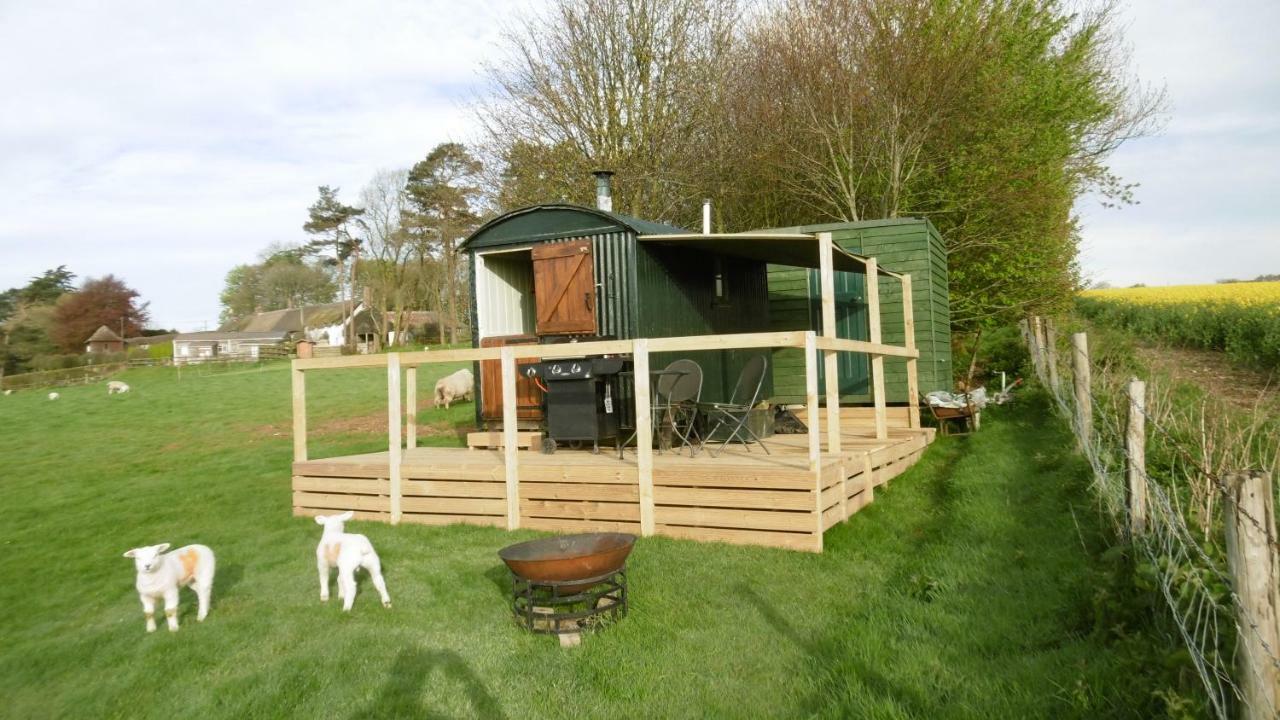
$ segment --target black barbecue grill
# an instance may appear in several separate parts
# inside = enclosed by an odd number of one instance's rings
[[[580,358],[546,361],[522,366],[522,373],[538,382],[544,391],[544,401],[546,433],[542,449],[544,453],[553,453],[560,442],[579,443],[590,441],[594,452],[599,453],[600,440],[610,438],[618,439],[620,434],[622,407],[618,374],[629,366],[629,361],[621,358]]]

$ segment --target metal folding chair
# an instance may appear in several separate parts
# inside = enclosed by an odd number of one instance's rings
[[[672,433],[680,442],[680,449],[688,447],[693,455],[697,450],[690,438],[697,435],[695,421],[703,383],[703,373],[701,368],[694,360],[680,359],[669,364],[662,372],[657,382],[654,415],[659,421],[665,416],[670,425]],[[661,428],[661,421],[654,425]]]
[[[705,403],[699,406],[707,411],[709,421],[716,422],[704,439],[703,446],[723,427],[731,428],[730,434],[720,445],[720,450],[736,439],[741,438],[745,448],[750,452],[750,444],[755,441],[767,454],[771,454],[767,447],[749,426],[748,421],[751,410],[759,399],[767,369],[767,358],[763,355],[757,355],[750,358],[741,371],[728,402],[724,403]],[[716,457],[716,449],[708,449],[712,457]]]

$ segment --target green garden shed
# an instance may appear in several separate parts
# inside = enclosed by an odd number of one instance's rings
[[[920,353],[918,368],[920,393],[952,388],[952,369],[947,260],[945,247],[936,228],[925,218],[894,219],[800,226],[765,231],[783,233],[831,233],[834,244],[853,254],[877,258],[882,268],[911,275],[916,345]],[[770,330],[821,330],[820,288],[817,270],[780,265],[767,266]],[[869,340],[864,274],[835,272],[835,282],[838,337],[859,340]],[[774,350],[775,381],[773,398],[780,403],[799,404],[805,401],[803,358],[799,349]],[[870,404],[868,355],[842,352],[839,359],[841,404]],[[890,345],[904,343],[901,291],[897,283],[880,282],[882,341]],[[889,357],[884,361],[887,402],[904,404],[907,400],[905,360]]]

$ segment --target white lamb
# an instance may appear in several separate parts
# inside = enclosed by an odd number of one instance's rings
[[[329,600],[329,572],[332,567],[338,567],[338,596],[343,602],[343,611],[350,611],[353,604],[357,586],[354,576],[355,571],[362,566],[368,571],[374,585],[380,595],[384,607],[391,607],[391,601],[381,571],[380,560],[371,543],[364,535],[344,533],[344,524],[354,516],[351,510],[338,515],[315,517],[316,523],[325,527],[316,550],[316,557],[320,583],[320,596],[322,603]]]
[[[471,371],[467,369],[461,369],[450,375],[440,379],[435,386],[435,397],[434,406],[438,408],[443,406],[448,409],[451,402],[472,399],[474,388],[474,379]]]
[[[49,401],[57,400],[60,396],[60,394],[56,392],[50,392],[47,397]]]
[[[108,394],[127,393],[130,389],[129,385],[121,381],[116,381],[114,380],[107,383]]]
[[[215,571],[215,556],[209,547],[197,544],[182,547],[171,553],[163,554],[170,546],[169,542],[156,545],[136,548],[125,552],[124,556],[134,559],[137,571],[136,585],[145,615],[147,632],[154,632],[156,628],[154,613],[157,600],[163,598],[168,627],[171,632],[178,630],[179,589],[184,586],[194,588],[198,598],[197,621],[203,621],[208,613],[211,592]]]

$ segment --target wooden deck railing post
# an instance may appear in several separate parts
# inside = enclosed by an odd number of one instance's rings
[[[307,442],[306,398],[305,377],[305,372],[297,368],[294,360],[294,366],[291,371],[292,387],[293,441],[293,458],[295,462],[303,462],[308,459]]]
[[[822,323],[822,333],[825,338],[837,338],[832,237],[831,233],[818,233],[820,263],[820,279]],[[837,453],[841,453],[839,380],[838,373],[838,356],[836,350],[823,350],[823,357],[826,397],[827,451]]]
[[[809,423],[808,432],[808,441],[809,467],[814,475],[815,532],[814,549],[818,552],[822,552],[823,542],[822,471],[819,420],[819,407],[816,334],[809,330],[805,335],[804,353],[805,357],[806,403]]]
[[[1092,425],[1091,370],[1089,360],[1087,337],[1086,333],[1076,333],[1072,335],[1073,357],[1074,392],[1076,407],[1076,428],[1079,447],[1082,451],[1087,451],[1091,444]]]
[[[406,448],[416,448],[417,424],[417,415],[418,411],[417,394],[418,367],[414,366],[407,369],[405,375],[405,407],[406,429]]]
[[[1240,684],[1244,702],[1241,717],[1251,720],[1274,720],[1280,707],[1280,670],[1277,666],[1280,650],[1280,560],[1276,550],[1276,530],[1271,478],[1268,473],[1252,471],[1228,474],[1225,479],[1227,496],[1224,522],[1227,556],[1234,591],[1239,600],[1236,608],[1239,640],[1237,647],[1240,669]]]
[[[805,358],[806,406],[808,425],[808,456],[810,469],[816,469],[820,462],[820,434],[818,389],[816,355],[816,334],[809,330],[805,335],[804,354]]]
[[[388,407],[388,432],[390,496],[390,522],[397,525],[401,519],[401,498],[402,494],[401,479],[402,443],[400,385],[401,366],[399,353],[389,353],[387,357]]]
[[[633,350],[637,466],[638,488],[641,534],[646,537],[655,534],[655,513],[653,479],[653,459],[652,414],[650,396],[649,355],[647,339],[635,339]]]
[[[501,350],[500,362],[501,370],[504,462],[507,506],[507,527],[510,531],[520,527],[520,499],[518,477],[518,428],[516,384],[516,365],[514,351],[514,346],[503,346]]]
[[[874,409],[875,437],[881,440],[888,438],[884,370],[884,355],[872,354],[870,363]],[[870,341],[875,344],[882,344],[882,333],[880,311],[880,301],[878,289],[878,261],[873,257],[867,259],[865,267],[866,277],[865,284],[868,309],[868,320]]]
[[[908,413],[908,428],[917,429],[921,427],[919,401],[918,358],[908,357],[906,361]],[[915,350],[916,346],[913,304],[913,290],[911,276],[904,272],[901,276],[901,289],[903,301],[904,344],[908,349]]]

